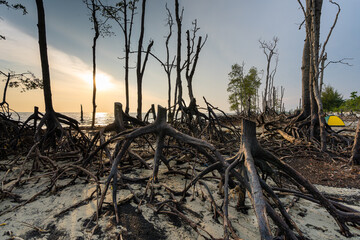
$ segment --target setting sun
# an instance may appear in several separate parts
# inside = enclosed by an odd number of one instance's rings
[[[96,86],[97,90],[101,91],[105,91],[111,89],[114,85],[111,81],[111,76],[108,75],[104,73],[100,73],[96,74]],[[87,73],[82,77],[92,88],[93,82],[92,73]]]

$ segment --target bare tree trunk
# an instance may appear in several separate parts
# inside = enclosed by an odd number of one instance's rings
[[[357,126],[354,142],[352,150],[352,154],[351,159],[352,164],[356,165],[360,165],[360,121],[359,119]]]
[[[179,1],[175,0],[175,12],[177,27],[177,49],[176,68],[176,91],[178,91],[177,96],[175,94],[175,99],[177,99],[177,104],[179,104],[179,108],[181,108],[183,99],[182,96],[182,90],[181,71],[182,71],[181,66],[181,36],[182,20],[183,12],[180,13],[179,6]]]
[[[284,112],[283,102],[283,98],[285,90],[286,89],[282,86],[281,85],[281,89],[280,104],[280,112]]]
[[[123,13],[124,21],[123,25],[124,25],[123,29],[125,38],[125,84],[126,98],[126,102],[125,113],[129,115],[129,68],[130,68],[129,64],[131,47],[131,38],[133,22],[133,18],[135,13],[135,6],[132,5],[131,14],[129,26],[129,30],[128,28],[127,9],[129,4],[127,0],[123,0],[124,8]],[[134,5],[137,3],[133,2]]]
[[[172,33],[173,19],[171,13],[169,9],[166,4],[166,9],[168,13],[168,17],[169,33],[166,39],[165,46],[166,44],[166,66],[164,66],[165,71],[167,75],[168,83],[168,117],[169,121],[172,121],[173,117],[173,113],[171,110],[171,73],[175,59],[175,57],[173,60],[171,64],[170,65],[170,60],[169,43]]]
[[[164,62],[157,57],[153,54],[150,53],[155,59],[159,61],[163,68],[167,76],[168,86],[168,119],[170,122],[174,119],[173,118],[175,110],[174,108],[172,112],[171,103],[171,73],[174,67],[176,66],[174,64],[176,59],[175,55],[173,59],[170,63],[170,55],[169,44],[172,34],[172,28],[174,24],[174,22],[170,11],[167,5],[166,3],[165,7],[167,12],[167,24],[169,27],[169,32],[166,38],[165,44],[166,50],[166,61]],[[177,87],[175,87],[175,94],[174,107],[176,104],[176,99],[177,93],[176,91]]]
[[[84,121],[83,116],[83,107],[81,103],[81,116],[80,121],[83,122]]]
[[[125,50],[125,93],[126,97],[125,104],[125,113],[127,113],[128,115],[129,109],[129,56],[130,46],[128,45],[129,41],[128,39],[127,22],[127,8],[128,4],[127,4],[126,0],[123,0],[124,8],[123,14],[124,16],[124,24],[123,22],[124,28],[124,32]]]
[[[8,75],[4,74],[4,75],[8,77],[7,78],[4,89],[3,96],[3,100],[0,104],[1,107],[2,105],[7,103],[6,101],[6,97],[8,85],[10,80],[10,73],[6,74]]]
[[[309,88],[310,94],[309,92],[310,100],[310,112],[311,116],[310,131],[310,139],[314,138],[315,136],[315,127],[318,122],[317,107],[316,101],[314,95],[314,89],[313,91],[314,85],[313,83],[314,79],[314,67],[313,60],[311,57],[311,53],[312,51],[309,52],[310,56],[310,61],[309,80]]]
[[[137,63],[137,67],[136,71],[137,75],[137,94],[138,100],[137,113],[137,117],[140,121],[142,118],[142,81],[143,75],[141,71],[142,59],[142,49],[144,34],[144,26],[145,14],[146,0],[142,0],[142,7],[141,24],[139,40],[138,44]]]
[[[97,8],[97,7],[95,4],[95,0],[92,0],[91,2],[92,6],[91,6],[93,25],[95,33],[93,40],[92,52],[93,62],[93,95],[92,102],[93,108],[92,119],[91,128],[94,128],[95,123],[96,107],[97,107],[96,104],[96,46],[97,40],[100,34],[99,33],[99,25],[96,14]]]
[[[325,67],[325,62],[327,59],[327,53],[324,53],[326,54],[322,57],[321,62],[320,80],[319,90],[320,92],[320,97],[322,93],[323,84],[323,80]]]
[[[266,74],[266,78],[264,94],[263,103],[263,112],[267,112],[266,111],[269,106],[267,105],[271,104],[271,99],[272,95],[271,93],[272,89],[272,85],[271,81],[273,80],[272,77],[272,72],[270,72],[272,58],[273,56],[278,54],[276,49],[277,43],[279,39],[276,37],[274,37],[272,42],[267,43],[266,41],[259,41],[260,45],[260,48],[262,48],[267,60]],[[276,68],[275,66],[274,72],[276,72]]]
[[[302,60],[302,68],[301,66],[302,74],[302,105],[301,103],[303,117],[304,119],[311,115],[311,108],[310,91],[311,87],[310,82],[310,45],[308,37],[308,34],[306,34],[306,38],[304,44]],[[309,10],[307,7],[306,14],[307,14],[305,17],[306,32],[308,32],[310,27],[307,18]]]
[[[107,17],[113,19],[120,27],[124,35],[125,59],[125,96],[126,100],[125,107],[125,113],[128,114],[129,112],[129,65],[131,46],[131,38],[133,23],[137,1],[131,1],[123,0],[114,7],[104,6],[101,0],[98,1],[103,8],[103,10]],[[130,20],[129,22],[128,15],[128,7],[130,10]],[[119,10],[121,15],[121,18],[118,14]],[[113,8],[115,10],[109,10]]]
[[[197,22],[195,19],[194,23],[193,34],[192,38],[190,37],[190,33],[189,29],[186,33],[187,39],[187,51],[186,72],[186,78],[188,86],[188,90],[190,101],[190,102],[194,100],[194,96],[193,92],[192,83],[199,56],[201,50],[206,41],[206,38],[203,44],[201,35],[198,39],[198,41],[195,53],[194,52],[196,33],[197,32],[199,28],[197,26]]]
[[[45,108],[46,112],[54,112],[52,101],[52,97],[50,81],[50,76],[48,59],[47,50],[46,32],[45,21],[45,15],[44,11],[43,2],[42,0],[36,0],[37,9],[38,17],[38,26],[39,42],[40,56],[41,60],[42,74],[44,89]]]
[[[311,36],[310,34],[311,42],[311,57],[313,69],[313,75],[312,84],[314,97],[316,101],[317,105],[317,112],[319,123],[320,132],[321,150],[326,152],[326,141],[325,122],[322,103],[318,85],[319,71],[319,50],[320,28],[320,22],[321,12],[323,0],[312,0],[311,13],[312,17],[311,24]]]

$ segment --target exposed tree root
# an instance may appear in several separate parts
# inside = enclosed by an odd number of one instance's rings
[[[35,137],[35,141],[40,143],[39,145],[41,153],[42,152],[46,151],[47,154],[51,153],[81,151],[79,152],[84,153],[87,147],[90,142],[87,136],[79,129],[78,122],[75,120],[62,114],[51,111],[47,111],[41,119],[36,129]],[[43,126],[47,126],[45,130],[42,130]],[[60,124],[64,124],[65,128]]]
[[[239,239],[238,234],[229,217],[229,196],[236,191],[238,198],[237,209],[246,213],[245,199],[246,193],[251,201],[256,217],[260,234],[263,239],[273,239],[277,237],[289,239],[305,239],[301,230],[292,219],[279,197],[285,194],[290,194],[313,202],[323,206],[336,221],[342,233],[346,236],[351,235],[348,225],[360,226],[360,213],[322,194],[302,176],[283,161],[261,147],[257,140],[255,123],[242,119],[241,135],[233,124],[224,124],[214,112],[214,107],[207,102],[209,115],[205,117],[194,117],[190,123],[196,125],[203,124],[199,131],[193,132],[193,136],[200,134],[203,140],[185,134],[175,129],[166,122],[166,110],[159,106],[155,121],[148,125],[135,129],[127,129],[128,120],[124,121],[120,105],[120,115],[114,123],[119,119],[123,120],[117,123],[124,123],[117,134],[107,139],[105,137],[105,128],[99,131],[91,143],[78,129],[77,122],[65,116],[55,113],[42,116],[38,113],[32,116],[25,125],[34,119],[34,127],[40,119],[36,134],[37,140],[24,159],[17,177],[8,188],[1,189],[1,198],[9,198],[19,201],[18,195],[11,193],[15,186],[20,186],[31,179],[39,177],[30,175],[42,168],[46,170],[43,176],[52,177],[49,186],[16,207],[20,207],[34,200],[48,191],[60,190],[67,186],[56,186],[56,182],[63,177],[71,178],[70,184],[83,175],[93,178],[97,184],[99,195],[100,191],[98,179],[111,163],[111,169],[98,203],[98,211],[102,206],[111,183],[116,220],[119,222],[117,194],[118,185],[125,186],[132,192],[131,198],[141,206],[145,200],[156,207],[158,213],[176,215],[205,238],[212,239],[212,235],[185,214],[183,201],[196,192],[195,188],[198,182],[198,192],[206,189],[208,198],[211,203],[214,219],[223,219],[224,239]],[[264,123],[265,129],[276,132],[262,134],[272,141],[278,141],[280,145],[272,146],[272,151],[288,151],[291,156],[294,148],[286,148],[286,145],[304,147],[314,156],[319,152],[320,146],[315,139],[311,144],[301,139],[303,128],[294,126],[285,129],[275,121]],[[175,190],[163,183],[159,183],[158,175],[160,163],[164,163],[169,170],[164,174],[182,175],[186,180],[183,191]],[[209,188],[203,180],[212,176],[217,172],[216,178],[222,180],[221,190],[224,204],[218,207]],[[152,177],[129,177],[125,175],[126,171],[136,167],[152,169]],[[147,186],[144,194],[140,196],[132,190],[128,182],[147,182]],[[160,187],[165,190],[171,198],[156,203],[157,189]],[[241,137],[240,147],[235,155],[230,149],[233,142]],[[73,159],[75,163],[60,164],[59,159]],[[329,141],[344,141],[335,134]],[[273,138],[277,134],[287,140],[282,142]],[[94,164],[98,164],[98,172],[94,174],[88,168],[94,169]],[[155,151],[152,166],[147,162]],[[186,172],[179,166],[187,162]],[[200,166],[202,170],[196,175],[194,169]],[[114,150],[109,147],[109,143],[116,143]],[[99,161],[91,161],[96,155],[100,157]],[[181,129],[187,127],[177,123],[177,127]],[[331,159],[332,155],[330,151],[326,153]],[[306,118],[302,124],[307,127]],[[47,126],[46,131],[42,130],[43,125]],[[69,126],[64,129],[61,123]],[[212,145],[208,141],[215,142],[216,146]],[[225,159],[224,155],[233,156]],[[284,118],[280,115],[274,118]],[[267,218],[272,218],[271,224]],[[25,172],[29,177],[25,179]],[[348,153],[350,144],[347,144]],[[175,160],[175,164],[169,163]],[[106,156],[105,162],[102,157]]]
[[[280,185],[284,183],[291,187],[296,187],[305,191],[305,198],[322,205],[338,223],[341,232],[346,236],[351,236],[347,223],[360,224],[360,212],[344,207],[340,204],[326,198],[311,184],[298,173],[284,162],[262,148],[257,141],[255,123],[247,120],[242,120],[242,139],[239,151],[235,156],[225,160],[215,147],[207,142],[184,134],[174,129],[166,123],[166,110],[159,106],[157,119],[152,124],[135,130],[125,135],[121,144],[121,148],[118,152],[114,161],[99,203],[98,208],[100,210],[104,201],[109,186],[112,181],[112,193],[116,219],[119,220],[117,202],[118,168],[130,146],[136,139],[146,135],[156,134],[156,146],[154,158],[152,177],[149,179],[145,193],[150,191],[150,202],[153,198],[154,190],[153,186],[158,180],[158,171],[160,162],[167,162],[163,152],[166,138],[168,137],[191,146],[207,159],[210,165],[199,174],[193,178],[191,182],[185,185],[184,190],[180,192],[174,191],[164,186],[173,198],[164,202],[175,202],[179,204],[181,200],[185,200],[191,187],[199,183],[203,185],[201,181],[206,175],[217,170],[224,179],[224,201],[222,209],[214,205],[215,212],[223,218],[224,230],[224,238],[228,240],[230,236],[236,239],[237,235],[228,217],[228,204],[229,190],[237,185],[239,198],[239,205],[243,204],[246,191],[254,209],[262,239],[274,239],[268,219],[269,216],[278,228],[278,236],[284,236],[288,239],[304,239],[302,232],[289,215],[274,188],[268,184],[266,179],[271,179]],[[174,214],[179,214],[169,205],[165,206]],[[183,196],[177,201],[175,195]],[[171,172],[177,175],[177,170]],[[300,196],[295,191],[293,195]]]

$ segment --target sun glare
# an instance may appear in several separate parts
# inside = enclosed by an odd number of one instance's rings
[[[108,90],[112,88],[113,87],[113,83],[111,81],[111,77],[108,75],[103,73],[99,73],[97,74],[96,75],[96,86],[97,90],[102,91]],[[87,74],[85,74],[83,78],[91,87],[92,89],[93,84],[93,80],[91,72]]]

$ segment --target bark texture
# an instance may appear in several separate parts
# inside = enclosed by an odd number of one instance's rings
[[[351,162],[355,165],[360,165],[360,121],[359,119],[357,126],[354,142],[354,144],[352,150]]]

